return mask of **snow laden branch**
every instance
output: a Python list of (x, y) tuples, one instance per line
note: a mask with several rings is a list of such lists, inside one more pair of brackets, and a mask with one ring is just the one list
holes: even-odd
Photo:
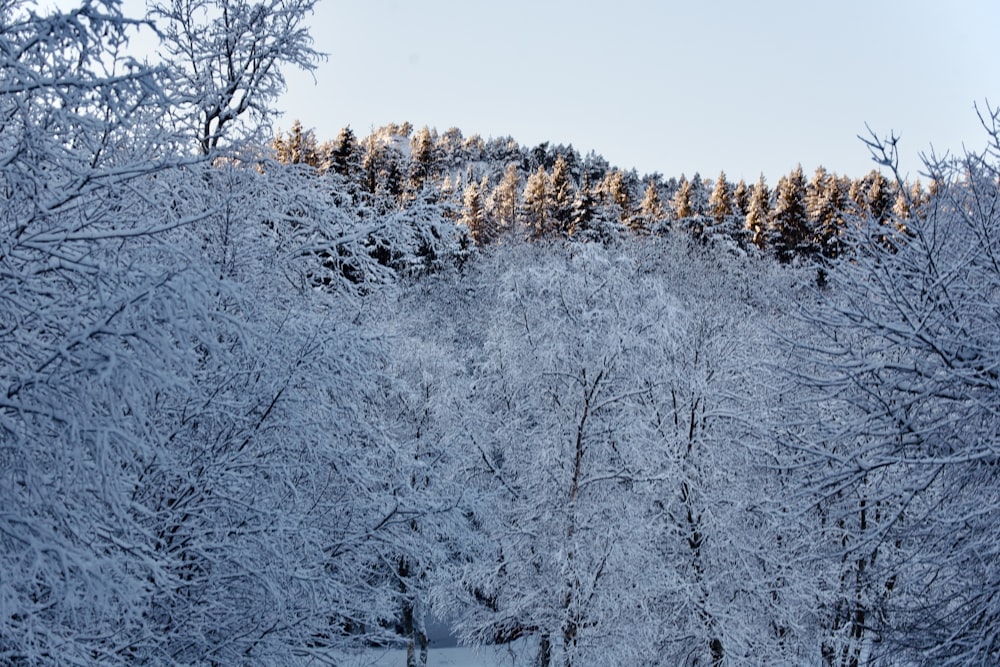
[[(483, 269), (464, 275), (460, 289), (476, 306), (455, 319), (467, 322), (454, 338), (471, 341), (472, 397), (464, 418), (474, 452), (461, 465), (471, 491), (469, 556), (446, 565), (436, 599), (442, 614), (458, 614), (458, 628), (466, 640), (487, 645), (522, 638), (536, 645), (538, 665), (682, 663), (695, 660), (721, 664), (730, 655), (807, 655), (815, 630), (802, 610), (812, 604), (807, 583), (793, 575), (797, 543), (773, 499), (781, 493), (778, 477), (753, 461), (753, 451), (768, 442), (767, 419), (749, 418), (769, 393), (761, 350), (766, 349), (767, 329), (744, 301), (739, 286), (749, 276), (718, 272), (687, 246), (666, 244), (655, 250), (601, 248), (597, 246), (498, 249)], [(755, 360), (739, 350), (755, 349)]]
[(281, 69), (288, 64), (311, 72), (323, 55), (314, 50), (305, 22), (317, 0), (266, 0), (260, 3), (241, 0), (170, 0), (150, 3), (149, 16), (160, 34), (163, 61), (170, 64), (166, 87), (179, 103), (171, 110), (179, 123), (190, 131), (201, 153), (208, 156), (226, 145), (232, 148), (248, 137), (263, 138), (256, 130), (268, 126), (277, 111), (274, 106), (285, 85)]
[[(820, 304), (808, 312), (807, 323), (820, 337), (815, 345), (801, 347), (803, 373), (798, 379), (816, 397), (804, 409), (830, 415), (797, 449), (799, 455), (814, 462), (810, 481), (831, 538), (827, 548), (843, 562), (844, 597), (832, 623), (844, 629), (840, 640), (827, 646), (827, 655), (842, 664), (884, 657), (881, 651), (901, 651), (918, 664), (955, 665), (995, 660), (1000, 653), (996, 599), (998, 550), (990, 537), (997, 521), (998, 411), (1000, 352), (998, 344), (996, 295), (1000, 292), (997, 167), (993, 148), (955, 158), (925, 158), (925, 170), (934, 181), (935, 197), (907, 219), (883, 223), (859, 218), (849, 240), (853, 260), (840, 264)], [(896, 139), (881, 140), (874, 135), (867, 142), (875, 160), (896, 174)], [(994, 112), (981, 115), (992, 146), (998, 145)]]

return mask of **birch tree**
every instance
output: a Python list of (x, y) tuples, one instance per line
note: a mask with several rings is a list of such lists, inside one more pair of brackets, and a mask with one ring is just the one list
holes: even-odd
[(166, 87), (178, 101), (169, 111), (193, 137), (200, 152), (207, 155), (229, 142), (250, 136), (260, 127), (266, 127), (276, 113), (275, 104), (286, 85), (280, 68), (290, 65), (311, 72), (322, 55), (312, 48), (312, 40), (305, 23), (317, 0), (266, 0), (259, 2), (243, 0), (150, 0), (149, 17), (157, 27), (160, 37), (161, 58), (168, 64)]
[[(824, 336), (821, 342), (801, 349), (811, 369), (802, 380), (819, 391), (824, 404), (837, 406), (820, 438), (802, 443), (800, 452), (814, 460), (813, 488), (828, 504), (828, 516), (840, 533), (830, 556), (844, 562), (850, 573), (839, 621), (841, 632), (826, 652), (830, 662), (850, 666), (892, 650), (919, 664), (986, 664), (1000, 657), (996, 595), (998, 551), (993, 538), (997, 517), (997, 349), (996, 322), (998, 282), (996, 209), (998, 138), (997, 112), (991, 110), (983, 116), (991, 143), (985, 151), (950, 160), (927, 157), (924, 167), (941, 186), (934, 198), (901, 226), (869, 215), (848, 237), (847, 260), (838, 264), (824, 302), (808, 319)], [(868, 141), (878, 162), (892, 170), (896, 165), (896, 140), (873, 137)]]

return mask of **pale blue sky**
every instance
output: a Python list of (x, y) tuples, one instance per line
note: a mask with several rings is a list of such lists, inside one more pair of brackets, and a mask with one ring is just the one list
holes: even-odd
[(323, 139), (334, 137), (347, 124), (360, 135), (393, 120), (491, 137), (509, 135), (526, 146), (545, 141), (572, 145), (584, 153), (594, 150), (616, 165), (673, 176), (697, 172), (713, 177), (723, 168), (731, 178), (755, 179), (762, 170), (772, 182), (800, 162), (808, 174), (819, 164), (846, 175), (859, 176), (873, 167), (865, 148), (856, 138), (867, 122), (882, 135), (893, 129), (899, 135), (904, 171), (915, 177), (920, 151), (981, 147), (985, 141), (972, 105), (988, 98), (1000, 104), (1000, 3), (993, 0), (827, 1), (788, 0), (655, 2), (634, 0), (595, 3), (587, 0), (321, 0), (311, 23), (316, 48), (330, 55), (312, 77), (288, 70), (289, 89), (279, 105), (286, 112), (277, 124), (286, 129), (296, 117)]

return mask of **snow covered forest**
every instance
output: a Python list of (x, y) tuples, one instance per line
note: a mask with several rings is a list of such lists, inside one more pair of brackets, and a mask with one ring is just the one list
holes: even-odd
[[(0, 663), (11, 665), (325, 665), (370, 646), (405, 646), (407, 666), (426, 664), (428, 615), (444, 620), (465, 644), (527, 644), (538, 667), (624, 665), (996, 665), (1000, 650), (1000, 109), (980, 108), (985, 149), (925, 160), (925, 185), (899, 177), (894, 136), (864, 135), (878, 169), (857, 178), (797, 168), (776, 183), (636, 174), (574, 149), (394, 124), (359, 138), (348, 128), (327, 142), (300, 126), (272, 135), (283, 66), (313, 67), (318, 59), (304, 24), (317, 0), (151, 0), (147, 17), (126, 17), (116, 0), (84, 0), (76, 9), (48, 10), (30, 0), (0, 0)], [(157, 57), (136, 60), (127, 41), (143, 30), (158, 38)]]

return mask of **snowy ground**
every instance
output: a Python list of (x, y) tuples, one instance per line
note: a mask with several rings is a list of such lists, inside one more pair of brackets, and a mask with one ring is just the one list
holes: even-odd
[[(517, 667), (531, 663), (527, 648), (521, 641), (508, 646), (475, 648), (461, 647), (453, 647), (430, 648), (428, 655), (428, 667)], [(345, 667), (405, 667), (406, 661), (405, 649), (371, 649), (361, 654), (346, 657), (339, 663)]]

